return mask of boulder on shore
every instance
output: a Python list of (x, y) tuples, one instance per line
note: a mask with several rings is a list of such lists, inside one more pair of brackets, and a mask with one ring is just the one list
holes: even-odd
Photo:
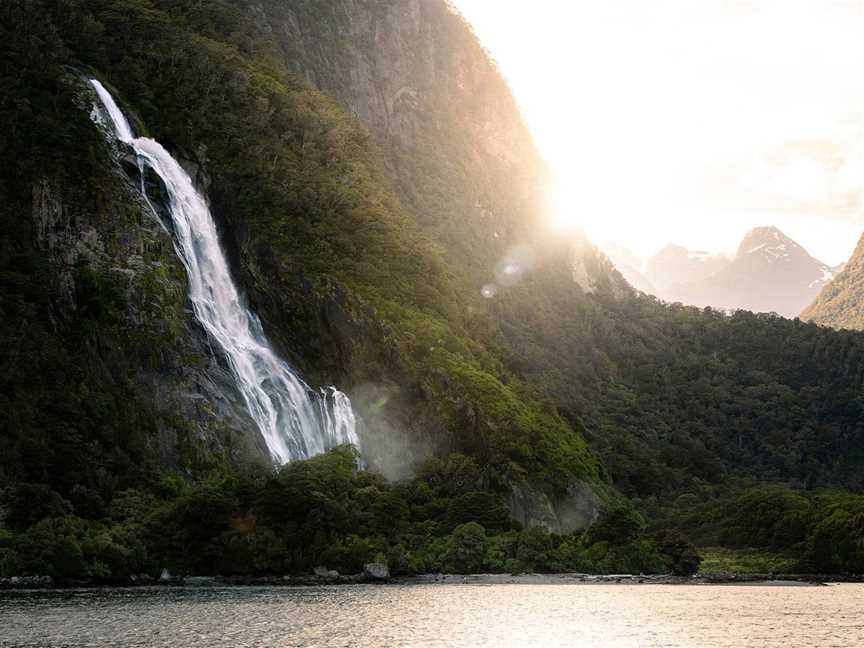
[(384, 563), (369, 563), (364, 565), (364, 575), (370, 578), (379, 579), (387, 579), (390, 577), (388, 565)]

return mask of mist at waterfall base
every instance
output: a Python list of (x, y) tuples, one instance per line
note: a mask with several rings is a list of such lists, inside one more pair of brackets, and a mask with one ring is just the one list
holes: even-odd
[[(105, 87), (97, 79), (89, 79), (110, 121), (110, 128), (97, 109), (92, 114), (93, 119), (134, 151), (141, 171), (146, 166), (159, 176), (168, 191), (175, 249), (186, 269), (190, 299), (195, 315), (210, 339), (224, 352), (248, 410), (259, 429), (275, 463), (279, 464), (320, 454), (339, 445), (350, 444), (359, 449), (356, 418), (348, 397), (334, 387), (318, 390), (311, 389), (273, 350), (256, 315), (247, 308), (231, 275), (207, 201), (177, 161), (155, 139), (135, 137), (127, 119)], [(141, 194), (148, 200), (142, 181)]]
[[(363, 459), (369, 469), (381, 474), (390, 481), (398, 481), (416, 477), (417, 469), (433, 457), (445, 455), (452, 450), (442, 443), (448, 436), (442, 429), (429, 434), (436, 424), (433, 416), (423, 421), (424, 415), (404, 400), (404, 394), (395, 384), (384, 382), (365, 382), (352, 387), (352, 403), (354, 410), (363, 422)], [(409, 419), (408, 412), (413, 412)], [(426, 434), (419, 430), (427, 430)]]

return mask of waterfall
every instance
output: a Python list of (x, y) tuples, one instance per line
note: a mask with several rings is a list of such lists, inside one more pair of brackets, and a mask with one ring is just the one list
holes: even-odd
[[(206, 200), (176, 160), (155, 140), (143, 137), (136, 138), (126, 118), (110, 94), (98, 80), (89, 79), (113, 125), (114, 136), (134, 150), (142, 167), (146, 165), (161, 178), (168, 192), (174, 232), (174, 246), (186, 269), (189, 287), (189, 296), (195, 314), (210, 338), (224, 351), (249, 411), (260, 430), (275, 462), (280, 463), (310, 457), (342, 444), (352, 444), (359, 447), (354, 414), (347, 396), (333, 387), (316, 391), (299, 378), (289, 365), (277, 356), (266, 337), (258, 317), (247, 308), (230, 274), (226, 258), (218, 239), (217, 230)], [(93, 118), (106, 126), (97, 113)]]

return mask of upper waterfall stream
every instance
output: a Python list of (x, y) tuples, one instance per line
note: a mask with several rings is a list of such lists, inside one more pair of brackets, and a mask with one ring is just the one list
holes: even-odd
[(116, 138), (131, 146), (141, 163), (152, 169), (163, 180), (169, 196), (175, 248), (187, 271), (190, 299), (196, 316), (208, 334), (224, 351), (249, 411), (259, 428), (274, 460), (279, 463), (310, 457), (342, 444), (352, 444), (359, 447), (354, 414), (347, 396), (333, 387), (316, 392), (298, 377), (289, 365), (277, 356), (266, 337), (258, 317), (247, 308), (231, 276), (206, 199), (195, 187), (190, 177), (173, 157), (155, 140), (144, 137), (135, 137), (129, 123), (111, 95), (98, 80), (89, 79), (111, 121)]

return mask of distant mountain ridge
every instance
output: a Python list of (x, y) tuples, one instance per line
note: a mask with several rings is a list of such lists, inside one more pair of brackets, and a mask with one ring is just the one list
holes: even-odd
[(813, 257), (799, 244), (772, 225), (752, 229), (742, 240), (734, 257), (702, 251), (691, 250), (675, 244), (667, 245), (644, 264), (644, 270), (634, 255), (613, 245), (605, 246), (604, 250), (625, 278), (637, 289), (653, 294), (667, 301), (732, 310), (749, 310), (755, 312), (774, 312), (787, 317), (796, 317), (838, 273), (841, 267), (832, 267)]
[(653, 284), (646, 276), (642, 269), (644, 262), (630, 250), (622, 246), (610, 243), (606, 243), (599, 246), (601, 250), (607, 257), (630, 285), (637, 290), (650, 294), (656, 294), (656, 289)]
[(646, 262), (645, 272), (648, 279), (662, 293), (671, 287), (681, 283), (705, 279), (724, 269), (731, 262), (725, 255), (699, 251), (689, 250), (679, 245), (669, 244)]
[(834, 276), (834, 269), (813, 257), (800, 245), (774, 227), (759, 227), (750, 231), (740, 244), (734, 260), (719, 272), (702, 280), (679, 285), (669, 290), (669, 298), (691, 304), (729, 309), (743, 309), (755, 312), (774, 312), (790, 318), (796, 317)]

